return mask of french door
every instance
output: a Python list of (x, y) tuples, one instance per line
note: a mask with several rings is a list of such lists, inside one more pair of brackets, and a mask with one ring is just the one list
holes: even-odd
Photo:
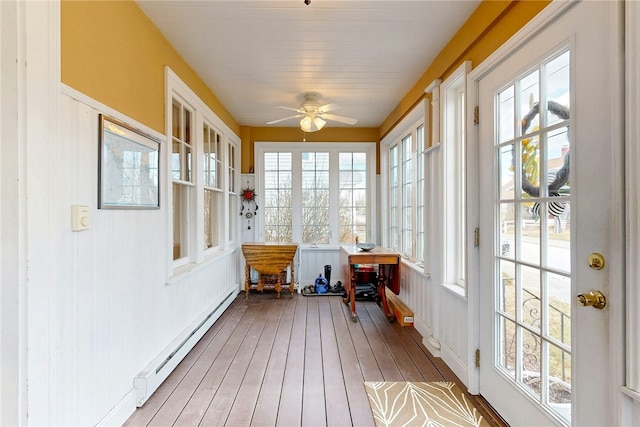
[(612, 138), (612, 127), (615, 120), (611, 81), (617, 71), (614, 52), (618, 49), (611, 24), (620, 8), (613, 2), (582, 2), (566, 8), (559, 16), (534, 34), (478, 81), (480, 178), (479, 191), (480, 228), (483, 236), (480, 245), (480, 392), (511, 425), (608, 425), (611, 417), (609, 372), (609, 308), (606, 304), (609, 288), (609, 270), (611, 206), (622, 186), (611, 181), (620, 174), (612, 173), (614, 146), (623, 142)]

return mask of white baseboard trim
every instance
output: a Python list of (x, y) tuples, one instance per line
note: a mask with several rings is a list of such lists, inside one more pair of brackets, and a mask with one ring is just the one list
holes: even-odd
[(456, 375), (462, 382), (466, 386), (468, 386), (468, 366), (446, 345), (441, 345), (441, 358), (446, 364)]
[(127, 420), (136, 410), (136, 391), (132, 388), (109, 412), (105, 417), (96, 424), (97, 427), (103, 427), (122, 426)]

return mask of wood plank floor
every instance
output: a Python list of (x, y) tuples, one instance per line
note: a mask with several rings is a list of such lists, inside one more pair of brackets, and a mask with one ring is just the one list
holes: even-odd
[[(375, 425), (363, 383), (367, 381), (454, 381), (465, 391), (464, 386), (441, 360), (432, 356), (421, 343), (421, 335), (412, 327), (402, 327), (396, 322), (388, 322), (377, 304), (370, 302), (357, 302), (358, 322), (351, 322), (348, 308), (339, 296), (307, 297), (296, 294), (290, 300), (285, 292), (282, 299), (275, 299), (275, 293), (251, 294), (247, 300), (242, 292), (142, 408), (138, 408), (126, 423), (125, 427), (144, 426), (347, 426), (366, 427)], [(502, 421), (480, 397), (468, 396), (491, 425), (504, 426)]]

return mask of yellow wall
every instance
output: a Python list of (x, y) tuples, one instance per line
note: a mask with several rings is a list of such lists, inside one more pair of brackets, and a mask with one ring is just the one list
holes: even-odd
[(251, 127), (243, 126), (241, 131), (242, 147), (242, 173), (247, 173), (254, 164), (254, 142), (270, 141), (285, 142), (298, 142), (304, 139), (308, 142), (373, 142), (378, 143), (378, 128), (325, 128), (321, 131), (303, 134), (300, 128), (266, 127)]
[(133, 1), (63, 0), (61, 4), (61, 66), (62, 82), (158, 131), (165, 134), (164, 109), (164, 68), (167, 64), (237, 135), (241, 127), (199, 77), (174, 49), (155, 26)]
[(398, 105), (381, 125), (379, 136), (380, 140), (419, 102), (425, 98), (424, 89), (435, 79), (444, 79), (464, 61), (471, 60), (473, 69), (478, 65), (512, 36), (523, 26), (542, 10), (551, 1), (528, 1), (484, 0), (431, 64)]
[[(164, 134), (164, 66), (168, 65), (242, 140), (242, 156), (241, 171), (246, 174), (253, 165), (254, 141), (302, 141), (302, 133), (298, 128), (248, 127), (242, 126), (233, 118), (210, 90), (173, 48), (133, 1), (63, 0), (61, 8), (62, 30), (62, 82)], [(378, 129), (362, 128), (326, 128), (319, 132), (306, 134), (306, 141), (378, 142), (425, 96), (424, 89), (436, 78), (445, 79), (463, 60), (471, 60), (473, 68), (480, 63), (548, 4), (549, 0), (531, 1), (485, 0), (440, 53)]]

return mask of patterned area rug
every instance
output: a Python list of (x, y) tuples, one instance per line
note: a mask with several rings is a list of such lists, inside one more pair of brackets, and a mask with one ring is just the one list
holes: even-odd
[(455, 383), (449, 382), (364, 382), (377, 427), (422, 426), (486, 426), (490, 425), (480, 414)]

